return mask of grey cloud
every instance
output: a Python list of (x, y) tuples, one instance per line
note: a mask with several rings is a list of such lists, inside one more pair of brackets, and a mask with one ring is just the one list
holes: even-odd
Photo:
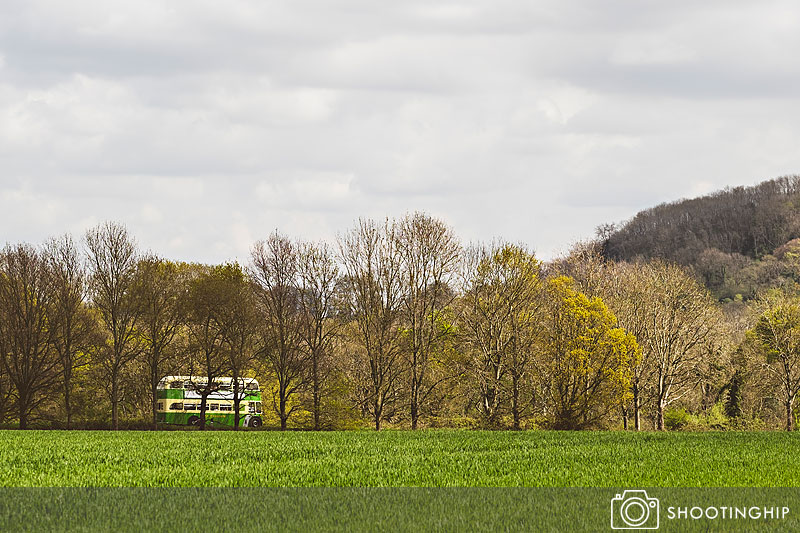
[(298, 237), (331, 239), (359, 216), (387, 216), (422, 208), (452, 223), (466, 240), (504, 237), (527, 242), (546, 257), (591, 234), (598, 223), (623, 219), (655, 203), (797, 171), (800, 128), (791, 120), (800, 110), (796, 90), (800, 69), (789, 52), (800, 46), (800, 8), (787, 1), (636, 2), (473, 0), (456, 3), (298, 0), (294, 2), (139, 1), (59, 2), (10, 0), (0, 6), (0, 240), (37, 240), (62, 231), (78, 232), (109, 217), (128, 223), (146, 247), (180, 259), (210, 261), (247, 257), (249, 243), (277, 228)]

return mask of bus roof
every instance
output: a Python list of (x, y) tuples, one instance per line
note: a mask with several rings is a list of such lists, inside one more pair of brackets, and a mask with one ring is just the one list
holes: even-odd
[[(161, 379), (159, 383), (169, 383), (175, 381), (192, 382), (196, 383), (201, 382), (207, 382), (207, 377), (195, 375), (196, 376), (167, 376)], [(225, 376), (221, 377), (214, 378), (214, 383), (219, 383), (225, 385), (229, 385), (233, 383), (233, 378), (229, 376)], [(241, 383), (252, 384), (258, 384), (258, 381), (254, 378), (239, 378)]]

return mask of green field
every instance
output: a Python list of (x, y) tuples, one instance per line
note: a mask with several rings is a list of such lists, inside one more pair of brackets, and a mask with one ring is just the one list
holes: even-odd
[(480, 486), (599, 487), (639, 486), (656, 487), (777, 487), (800, 486), (800, 436), (778, 432), (641, 433), (603, 432), (499, 432), (431, 430), (427, 431), (337, 432), (228, 432), (170, 431), (166, 432), (0, 431), (0, 487), (65, 486), (83, 487), (134, 486), (196, 487), (205, 486)]

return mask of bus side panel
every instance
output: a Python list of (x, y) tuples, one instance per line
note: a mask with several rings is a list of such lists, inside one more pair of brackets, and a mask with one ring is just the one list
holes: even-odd
[(163, 414), (165, 418), (164, 421), (169, 424), (175, 424), (184, 425), (188, 424), (188, 419), (191, 415), (190, 413), (178, 412), (168, 412)]
[(215, 412), (211, 413), (206, 413), (207, 420), (212, 420), (215, 424), (227, 426), (233, 426), (233, 417), (232, 413), (224, 412)]

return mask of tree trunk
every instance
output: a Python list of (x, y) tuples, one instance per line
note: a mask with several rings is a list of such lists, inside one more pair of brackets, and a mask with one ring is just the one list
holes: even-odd
[[(201, 395), (200, 420), (199, 422), (201, 431), (204, 431), (206, 427), (206, 419), (205, 415), (206, 411), (207, 403), (208, 392), (203, 392)], [(210, 377), (208, 383), (212, 383)]]
[(64, 391), (65, 402), (66, 424), (66, 429), (69, 430), (71, 429), (72, 412), (71, 404), (70, 391), (70, 380), (65, 372)]
[(160, 379), (157, 362), (160, 358), (160, 354), (157, 350), (152, 356), (151, 362), (155, 361), (157, 364), (151, 364), (150, 368), (151, 388), (151, 397), (152, 419), (152, 427), (155, 431), (157, 428), (157, 416), (158, 408), (157, 410), (158, 396), (158, 384)]
[(657, 420), (656, 429), (663, 432), (665, 428), (664, 423), (664, 402), (660, 397), (658, 403), (657, 416)]
[(281, 431), (285, 431), (287, 428), (287, 421), (288, 417), (286, 413), (286, 399), (285, 394), (282, 393), (279, 402), (280, 419), (281, 427)]
[(623, 430), (627, 431), (628, 429), (628, 410), (624, 405), (622, 408), (623, 429)]
[(382, 410), (379, 401), (376, 396), (376, 398), (374, 401), (374, 415), (375, 431), (379, 431), (381, 426)]
[(418, 404), (413, 398), (413, 394), (412, 392), (411, 411), (411, 430), (418, 430), (418, 421), (419, 415), (418, 408)]
[(24, 402), (20, 398), (19, 403), (19, 429), (23, 430), (27, 429), (28, 425), (28, 415), (26, 407)]
[(785, 404), (786, 408), (786, 431), (793, 431), (794, 427), (793, 420), (793, 399), (788, 399)]
[(641, 403), (639, 391), (638, 386), (635, 386), (633, 390), (634, 421), (634, 428), (637, 432), (641, 430)]
[(240, 402), (239, 381), (238, 372), (233, 372), (233, 385), (234, 407), (234, 431), (238, 431), (240, 426), (239, 413)]
[(412, 360), (411, 379), (410, 401), (411, 421), (411, 429), (415, 431), (418, 427), (419, 409), (419, 380), (417, 374), (417, 356), (415, 353)]
[(151, 394), (152, 394), (151, 402), (152, 416), (152, 428), (157, 431), (158, 425), (158, 393), (157, 384), (154, 386), (152, 386)]
[(118, 372), (115, 368), (112, 372), (111, 381), (111, 396), (112, 418), (112, 429), (117, 430), (119, 429), (118, 411), (118, 405), (119, 401), (118, 398), (119, 394), (118, 385)]
[(487, 386), (483, 395), (483, 409), (486, 420), (489, 427), (496, 427), (496, 410), (494, 405), (496, 398), (496, 391), (492, 386)]
[(521, 430), (520, 421), (519, 396), (519, 380), (516, 375), (512, 374), (512, 406), (513, 428), (515, 430)]
[(320, 401), (319, 364), (319, 355), (318, 353), (314, 355), (312, 363), (313, 399), (314, 430), (320, 430)]

